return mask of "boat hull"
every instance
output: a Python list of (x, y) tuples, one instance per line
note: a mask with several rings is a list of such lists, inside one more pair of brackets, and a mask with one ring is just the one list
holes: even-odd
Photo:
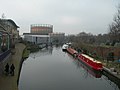
[(86, 64), (80, 60), (79, 59), (80, 64), (79, 65), (87, 71), (93, 76), (96, 78), (101, 78), (102, 74), (102, 72), (94, 69), (90, 67)]
[(62, 47), (63, 52), (64, 51), (67, 51), (68, 45), (64, 44)]
[(82, 55), (84, 54), (79, 54), (78, 57), (79, 60), (83, 62), (90, 67), (95, 70), (102, 71), (103, 69), (102, 63), (98, 63), (98, 61), (95, 61), (91, 60), (88, 58), (84, 56)]
[(66, 49), (62, 49), (63, 52), (66, 52), (68, 50)]

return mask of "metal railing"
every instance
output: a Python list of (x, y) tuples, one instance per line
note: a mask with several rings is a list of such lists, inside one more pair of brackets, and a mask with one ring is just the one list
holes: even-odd
[(11, 50), (8, 50), (0, 54), (0, 62), (2, 62), (11, 52)]

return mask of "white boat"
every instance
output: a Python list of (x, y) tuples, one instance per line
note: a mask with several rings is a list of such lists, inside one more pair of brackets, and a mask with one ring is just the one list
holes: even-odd
[(62, 49), (64, 51), (66, 51), (68, 47), (68, 45), (67, 44), (63, 44)]

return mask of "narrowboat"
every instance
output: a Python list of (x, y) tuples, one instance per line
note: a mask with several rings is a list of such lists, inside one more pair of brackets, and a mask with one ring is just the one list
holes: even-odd
[(68, 49), (67, 47), (67, 52), (71, 54), (72, 56), (77, 57), (78, 56), (78, 52), (70, 47)]
[(102, 63), (92, 58), (87, 55), (83, 54), (79, 54), (78, 57), (79, 61), (80, 60), (90, 67), (95, 70), (102, 71), (103, 70), (103, 66)]
[(94, 70), (90, 68), (87, 68), (89, 67), (85, 64), (81, 62), (79, 62), (79, 65), (90, 74), (96, 78), (101, 78), (102, 74), (101, 71)]

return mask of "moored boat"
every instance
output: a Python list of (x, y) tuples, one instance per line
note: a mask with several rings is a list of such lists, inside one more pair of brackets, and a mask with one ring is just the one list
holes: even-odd
[(67, 52), (71, 54), (72, 56), (77, 57), (78, 56), (78, 52), (75, 50), (69, 47), (68, 49), (67, 47)]
[(94, 59), (94, 58), (87, 56), (89, 55), (82, 54), (78, 54), (78, 52), (72, 48), (70, 47), (69, 47), (65, 50), (68, 50), (66, 51), (72, 55), (72, 56), (76, 57), (81, 61), (94, 70), (101, 71), (103, 70), (103, 66), (101, 62)]
[(62, 49), (64, 51), (66, 51), (69, 46), (67, 44), (63, 44)]
[(92, 58), (87, 55), (83, 54), (79, 54), (78, 57), (78, 59), (85, 63), (86, 64), (93, 69), (96, 70), (102, 71), (103, 70), (103, 66), (102, 63)]
[(91, 69), (90, 67), (89, 69), (87, 65), (82, 63), (83, 62), (79, 62), (79, 65), (83, 68), (90, 74), (96, 78), (101, 78), (102, 74), (101, 71)]

